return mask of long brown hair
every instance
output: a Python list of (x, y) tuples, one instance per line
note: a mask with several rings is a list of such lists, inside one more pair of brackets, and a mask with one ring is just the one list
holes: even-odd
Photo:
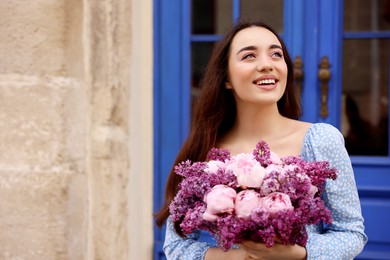
[[(294, 80), (293, 69), (293, 65), (285, 44), (274, 30), (264, 23), (241, 20), (225, 34), (224, 38), (215, 46), (205, 71), (203, 79), (201, 83), (201, 92), (194, 105), (189, 134), (181, 149), (178, 154), (174, 165), (186, 160), (197, 161), (205, 161), (209, 150), (215, 146), (218, 138), (232, 128), (236, 117), (236, 106), (234, 97), (231, 91), (225, 88), (225, 82), (227, 81), (228, 59), (231, 43), (235, 35), (240, 31), (249, 27), (262, 27), (268, 29), (277, 37), (281, 44), (285, 61), (287, 65), (288, 71), (286, 89), (283, 95), (277, 104), (280, 114), (289, 118), (298, 119), (300, 112), (300, 108), (295, 97), (293, 87)], [(164, 205), (156, 215), (156, 224), (161, 227), (169, 216), (169, 206), (171, 202), (178, 190), (178, 186), (182, 179), (182, 177), (174, 173), (172, 168), (167, 180)], [(179, 223), (175, 223), (175, 227), (177, 234), (184, 236), (179, 227)]]

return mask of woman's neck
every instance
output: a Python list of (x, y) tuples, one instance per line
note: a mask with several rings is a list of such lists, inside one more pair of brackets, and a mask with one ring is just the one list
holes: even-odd
[(231, 132), (236, 134), (234, 136), (246, 139), (258, 139), (260, 137), (264, 139), (272, 139), (273, 136), (277, 135), (283, 129), (283, 125), (287, 123), (288, 119), (284, 117), (280, 114), (276, 105), (271, 106), (259, 108), (253, 107), (248, 107), (242, 108), (237, 110), (236, 120)]
[(276, 106), (271, 107), (253, 108), (247, 107), (238, 109), (235, 124), (227, 133), (218, 140), (218, 147), (230, 150), (232, 154), (244, 153), (251, 153), (260, 140), (267, 142), (271, 149), (273, 151), (282, 156), (292, 155), (296, 155), (300, 154), (304, 137), (311, 124), (290, 119), (281, 115)]
[(244, 152), (252, 152), (256, 145), (260, 140), (264, 140), (272, 146), (276, 143), (280, 141), (282, 137), (286, 135), (289, 130), (288, 124), (291, 123), (291, 120), (281, 115), (278, 110), (276, 105), (272, 106), (259, 108), (246, 106), (245, 108), (240, 107), (237, 111), (236, 121), (231, 129), (219, 140), (218, 145), (219, 147), (229, 149), (234, 154)]

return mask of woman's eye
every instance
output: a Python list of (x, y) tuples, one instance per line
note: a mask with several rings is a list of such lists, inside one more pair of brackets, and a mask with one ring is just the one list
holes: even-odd
[(280, 52), (275, 52), (270, 55), (273, 57), (282, 58), (283, 56), (284, 55)]
[(250, 54), (245, 54), (242, 59), (244, 60), (245, 59), (251, 58), (255, 58), (255, 55), (252, 53), (248, 53)]

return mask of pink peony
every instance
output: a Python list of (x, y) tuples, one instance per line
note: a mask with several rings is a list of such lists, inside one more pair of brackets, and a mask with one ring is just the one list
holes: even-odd
[(203, 219), (207, 221), (216, 221), (218, 217), (217, 214), (224, 213), (232, 213), (234, 209), (234, 201), (236, 197), (236, 192), (233, 188), (227, 187), (229, 186), (219, 184), (213, 187), (210, 192), (205, 195), (204, 200), (206, 202), (207, 206), (206, 210), (203, 215)]
[(239, 154), (232, 157), (231, 160), (226, 163), (226, 171), (232, 171), (237, 178), (237, 182), (240, 187), (246, 188), (250, 187), (252, 188), (256, 188), (260, 187), (266, 174), (264, 169), (259, 162), (255, 160), (252, 154)]
[(260, 195), (256, 192), (253, 190), (243, 190), (237, 194), (236, 198), (235, 213), (237, 217), (245, 219), (249, 219), (252, 212), (255, 208), (259, 207), (260, 200)]
[(318, 188), (315, 186), (311, 184), (310, 186), (311, 186), (309, 191), (308, 194), (310, 194), (313, 198), (318, 191)]
[(260, 207), (271, 213), (275, 213), (280, 211), (283, 210), (294, 209), (291, 202), (290, 197), (286, 194), (278, 192), (274, 192), (264, 197), (262, 197), (260, 203)]
[(225, 163), (221, 161), (216, 160), (212, 160), (207, 162), (207, 167), (203, 170), (208, 173), (213, 174), (217, 173), (219, 169), (224, 169), (225, 167)]
[(282, 163), (282, 161), (280, 157), (277, 153), (270, 151), (270, 159), (273, 165), (274, 164), (281, 165)]

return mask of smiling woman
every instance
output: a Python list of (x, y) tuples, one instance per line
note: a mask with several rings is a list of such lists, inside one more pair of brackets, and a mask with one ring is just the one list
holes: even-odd
[[(198, 241), (199, 237), (198, 231), (185, 237), (180, 227), (181, 221), (169, 219), (169, 207), (180, 186), (182, 176), (175, 174), (174, 167), (169, 174), (165, 195), (165, 204), (157, 215), (157, 225), (162, 226), (167, 219), (167, 231), (164, 246), (164, 251), (168, 259), (219, 259), (224, 256), (233, 259), (317, 259), (321, 257), (325, 259), (351, 259), (360, 253), (366, 241), (359, 200), (350, 160), (344, 146), (342, 134), (335, 128), (325, 123), (313, 124), (297, 120), (301, 110), (295, 98), (293, 87), (293, 66), (285, 45), (274, 30), (262, 23), (241, 21), (229, 30), (213, 51), (206, 69), (199, 98), (195, 104), (189, 134), (176, 159), (175, 165), (183, 161), (206, 161), (209, 150), (214, 147), (228, 149), (232, 155), (251, 152), (260, 140), (267, 142), (271, 150), (283, 157), (300, 155), (305, 161), (327, 161), (340, 172), (336, 181), (327, 181), (324, 189), (323, 198), (334, 219), (333, 223), (325, 227), (321, 224), (306, 227), (309, 238), (306, 246), (279, 243), (279, 238), (275, 239), (276, 244), (270, 248), (260, 241), (245, 241), (234, 249), (224, 252), (215, 245)], [(336, 241), (348, 241), (348, 243), (340, 243)], [(343, 197), (343, 205), (339, 202)]]

